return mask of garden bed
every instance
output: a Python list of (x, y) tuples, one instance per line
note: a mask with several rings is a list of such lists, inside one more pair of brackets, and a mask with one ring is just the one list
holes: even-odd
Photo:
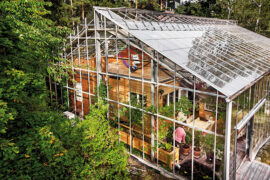
[[(158, 160), (166, 164), (172, 169), (173, 161), (173, 157), (175, 158), (175, 162), (178, 163), (179, 163), (179, 148), (175, 147), (175, 156), (172, 154), (174, 154), (173, 151), (171, 151), (169, 152), (161, 148), (158, 149)], [(140, 139), (135, 137), (130, 136), (128, 133), (121, 131), (120, 132), (120, 140), (124, 143), (130, 145), (130, 137), (132, 140), (133, 148), (143, 151), (143, 140)], [(144, 142), (144, 153), (150, 155), (151, 155), (151, 145), (150, 143)], [(155, 150), (155, 158), (157, 158), (157, 153)]]

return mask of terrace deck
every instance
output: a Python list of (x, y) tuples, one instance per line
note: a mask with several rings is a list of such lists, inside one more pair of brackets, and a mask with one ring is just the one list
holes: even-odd
[(270, 166), (267, 165), (263, 163), (261, 163), (257, 161), (246, 161), (241, 168), (241, 170), (238, 175), (237, 178), (239, 180), (269, 180), (270, 178)]
[[(142, 70), (141, 68), (134, 72), (131, 72), (130, 76), (140, 78), (144, 77), (144, 79), (150, 80), (151, 78), (151, 65), (149, 64), (145, 64), (144, 67), (144, 76), (142, 76)], [(118, 65), (118, 73), (124, 75), (129, 75), (129, 68), (126, 67), (121, 60), (119, 60)], [(165, 72), (160, 69), (159, 70), (158, 72), (159, 76), (159, 80), (162, 81), (168, 79), (172, 79), (173, 75), (173, 74), (169, 72), (170, 73), (172, 77), (168, 76)], [(108, 68), (109, 73), (117, 73), (117, 62), (110, 62), (109, 65), (109, 70)]]

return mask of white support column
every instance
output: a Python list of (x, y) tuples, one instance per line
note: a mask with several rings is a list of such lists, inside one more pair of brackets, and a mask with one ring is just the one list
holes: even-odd
[(231, 131), (231, 126), (232, 108), (232, 101), (228, 101), (226, 107), (226, 114), (225, 131), (225, 141), (224, 158), (224, 178), (222, 179), (229, 180), (230, 164), (230, 149)]
[(86, 52), (87, 68), (88, 71), (87, 72), (88, 88), (89, 97), (89, 101), (88, 103), (90, 108), (91, 103), (92, 105), (91, 100), (91, 87), (89, 70), (91, 69), (89, 69), (90, 65), (89, 59), (88, 44), (88, 31), (87, 18), (85, 18), (85, 40)]
[[(81, 92), (78, 92), (81, 94), (82, 98), (81, 103), (81, 107), (82, 107), (80, 116), (84, 117), (84, 95), (82, 85), (83, 87), (82, 76), (82, 72), (81, 67), (79, 71), (79, 75), (81, 86)], [(79, 26), (77, 26), (77, 40), (78, 56), (79, 66), (81, 66), (81, 62), (80, 47), (80, 36), (79, 31), (80, 33)]]
[[(151, 88), (151, 105), (154, 106), (155, 106), (155, 84), (152, 83), (156, 82), (156, 63), (152, 58), (151, 60), (151, 83), (152, 81)], [(154, 129), (155, 124), (154, 123), (154, 117), (152, 114), (151, 119), (151, 160), (154, 161), (155, 154), (154, 150), (155, 144), (155, 136), (153, 131)], [(154, 55), (153, 57), (155, 57)]]
[[(96, 57), (96, 63), (97, 79), (97, 86), (99, 86), (101, 79), (102, 78), (100, 73), (101, 71), (101, 50), (100, 35), (98, 31), (100, 28), (100, 22), (99, 24), (100, 20), (99, 17), (96, 11), (94, 11), (94, 21), (95, 37), (95, 41)], [(98, 93), (97, 93), (98, 95), (100, 94)]]

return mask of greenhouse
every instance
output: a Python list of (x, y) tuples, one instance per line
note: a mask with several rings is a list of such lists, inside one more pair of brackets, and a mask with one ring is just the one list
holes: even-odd
[(259, 149), (270, 138), (270, 105), (269, 92), (270, 54), (270, 39), (238, 26), (236, 21), (197, 17), (125, 8), (112, 8), (94, 7), (94, 13), (79, 26), (68, 38), (63, 57), (66, 61), (62, 64), (71, 68), (70, 78), (61, 90), (54, 85), (50, 86), (51, 91), (55, 91), (54, 96), (60, 96), (64, 91), (68, 96), (67, 100), (69, 108), (76, 116), (84, 117), (91, 110), (89, 106), (98, 100), (97, 96), (104, 99), (109, 105), (109, 112), (107, 116), (114, 128), (118, 130), (120, 142), (124, 143), (129, 154), (137, 158), (142, 162), (154, 165), (157, 168), (172, 175), (177, 178), (200, 179), (200, 177), (208, 177), (212, 179), (234, 179), (241, 164), (246, 159), (254, 159)]

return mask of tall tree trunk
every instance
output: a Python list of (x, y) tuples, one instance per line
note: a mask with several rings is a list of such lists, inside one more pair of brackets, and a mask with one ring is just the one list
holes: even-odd
[(85, 14), (84, 8), (84, 4), (81, 5), (82, 11), (81, 17), (83, 21), (84, 20)]
[[(73, 4), (72, 0), (70, 0), (71, 8), (71, 14), (73, 19), (73, 13), (74, 15), (73, 8)], [(74, 27), (75, 23), (74, 25), (74, 20), (72, 20), (72, 27)]]
[(136, 0), (136, 9), (138, 9), (138, 0)]
[(162, 0), (160, 2), (160, 9), (162, 12), (163, 7), (162, 4)]
[(256, 32), (259, 31), (259, 27), (260, 19), (262, 4), (262, 0), (260, 0), (260, 4), (258, 4), (259, 9), (258, 12), (258, 16), (256, 22), (255, 30)]
[(231, 18), (232, 6), (232, 1), (234, 0), (228, 0), (228, 14), (227, 19), (230, 19)]

